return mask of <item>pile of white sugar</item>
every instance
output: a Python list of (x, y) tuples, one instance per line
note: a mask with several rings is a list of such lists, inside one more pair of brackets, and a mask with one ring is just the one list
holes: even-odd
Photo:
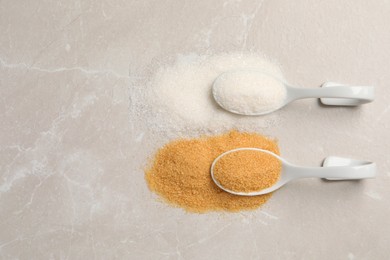
[[(139, 82), (131, 88), (130, 105), (131, 120), (145, 126), (147, 131), (153, 133), (160, 133), (164, 136), (170, 137), (185, 136), (193, 136), (205, 133), (217, 133), (232, 129), (247, 131), (254, 131), (265, 128), (274, 124), (278, 121), (278, 117), (275, 113), (259, 117), (254, 117), (238, 115), (229, 112), (220, 107), (212, 96), (212, 86), (217, 77), (225, 72), (235, 70), (246, 70), (261, 71), (283, 80), (281, 71), (278, 66), (268, 60), (264, 56), (256, 54), (228, 53), (230, 54), (206, 55), (199, 55), (195, 54), (178, 56), (174, 63), (163, 64), (149, 77), (143, 82)], [(248, 79), (242, 78), (241, 87), (248, 87)], [(237, 105), (237, 101), (232, 102), (233, 107)]]

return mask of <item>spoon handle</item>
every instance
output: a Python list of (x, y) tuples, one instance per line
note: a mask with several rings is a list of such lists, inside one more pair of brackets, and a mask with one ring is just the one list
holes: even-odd
[(352, 159), (347, 158), (335, 157), (332, 156), (325, 159), (323, 167), (305, 167), (293, 166), (288, 169), (289, 172), (293, 178), (309, 178), (313, 177), (320, 178), (324, 178), (330, 180), (354, 180), (370, 178), (374, 178), (376, 174), (376, 164), (371, 162), (365, 161), (360, 161)]
[(310, 98), (321, 98), (321, 102), (327, 105), (350, 106), (355, 106), (371, 102), (374, 100), (374, 87), (370, 86), (348, 86), (336, 83), (329, 82), (322, 85), (322, 88), (303, 88), (289, 87), (288, 90), (291, 101), (299, 99)]

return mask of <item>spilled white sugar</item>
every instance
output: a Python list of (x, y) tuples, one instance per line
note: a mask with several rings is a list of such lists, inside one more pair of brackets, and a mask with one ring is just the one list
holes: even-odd
[(218, 77), (213, 86), (213, 95), (215, 99), (221, 106), (229, 111), (240, 114), (251, 115), (261, 114), (272, 111), (281, 107), (286, 99), (286, 89), (284, 83), (275, 77), (264, 73), (260, 71), (242, 70), (237, 70), (225, 73)]
[(246, 54), (234, 53), (232, 54), (206, 55), (199, 55), (193, 54), (185, 56), (179, 56), (173, 64), (164, 64), (155, 71), (152, 77), (148, 77), (146, 82), (140, 82), (131, 89), (131, 103), (130, 108), (131, 118), (134, 122), (145, 126), (148, 132), (155, 133), (162, 137), (193, 136), (205, 133), (219, 133), (233, 128), (246, 131), (254, 131), (268, 127), (276, 123), (279, 118), (277, 113), (259, 117), (252, 117), (237, 115), (226, 111), (217, 104), (212, 96), (212, 85), (216, 78), (222, 73), (233, 70), (257, 70), (284, 79), (279, 67), (260, 55), (251, 53)]

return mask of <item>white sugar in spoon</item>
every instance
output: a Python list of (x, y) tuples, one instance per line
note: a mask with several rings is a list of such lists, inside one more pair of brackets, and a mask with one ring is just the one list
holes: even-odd
[[(354, 180), (370, 178), (374, 178), (376, 174), (376, 164), (371, 162), (331, 156), (325, 159), (322, 167), (302, 167), (294, 165), (277, 155), (269, 151), (257, 148), (239, 148), (237, 149), (230, 150), (218, 156), (213, 162), (210, 170), (212, 179), (217, 186), (228, 193), (244, 196), (254, 196), (266, 194), (275, 191), (287, 183), (293, 180), (303, 178), (324, 178), (330, 180)], [(259, 191), (251, 192), (239, 192), (231, 190), (223, 186), (214, 176), (214, 169), (217, 162), (224, 156), (231, 153), (238, 152), (245, 150), (249, 150), (268, 154), (273, 156), (282, 162), (282, 171), (279, 179), (273, 186)]]
[(283, 107), (294, 100), (308, 98), (321, 98), (321, 102), (326, 105), (339, 106), (356, 106), (374, 101), (374, 88), (371, 86), (348, 86), (336, 83), (328, 82), (322, 85), (320, 89), (292, 87), (282, 80), (263, 72), (252, 70), (234, 70), (223, 73), (217, 77), (212, 86), (212, 93), (215, 100), (222, 108), (233, 113), (244, 115), (264, 115), (275, 111)]

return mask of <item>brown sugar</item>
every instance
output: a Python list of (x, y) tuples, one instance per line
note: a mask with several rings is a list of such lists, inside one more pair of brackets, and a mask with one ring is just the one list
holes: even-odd
[[(222, 153), (232, 149), (243, 147), (254, 147), (268, 150), (279, 155), (279, 150), (276, 142), (259, 134), (251, 133), (243, 133), (236, 131), (231, 132), (217, 136), (207, 137), (207, 136), (195, 139), (184, 139), (173, 141), (167, 144), (158, 151), (151, 166), (146, 172), (146, 180), (150, 189), (159, 195), (167, 202), (175, 206), (178, 206), (192, 212), (222, 211), (220, 210), (233, 211), (256, 209), (267, 201), (271, 196), (271, 194), (250, 197), (236, 196), (223, 191), (215, 185), (210, 176), (210, 167), (215, 158)], [(250, 186), (251, 189), (256, 187)]]
[(218, 160), (214, 167), (214, 176), (222, 186), (230, 190), (240, 192), (250, 192), (262, 190), (271, 186), (278, 181), (281, 170), (281, 163), (279, 159), (269, 154), (260, 151), (248, 150), (242, 150), (234, 152), (225, 155)]

